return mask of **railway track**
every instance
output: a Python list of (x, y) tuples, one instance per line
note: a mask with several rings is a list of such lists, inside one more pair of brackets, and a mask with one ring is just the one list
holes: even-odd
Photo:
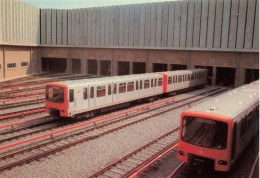
[(13, 103), (1, 105), (0, 110), (4, 110), (18, 107), (27, 106), (32, 105), (41, 104), (45, 102), (45, 99), (36, 98), (36, 100), (25, 101), (21, 102)]
[(177, 146), (179, 133), (179, 127), (163, 135), (129, 154), (124, 157), (119, 159), (115, 162), (91, 176), (90, 175), (91, 178), (100, 177), (134, 177), (135, 173), (144, 166), (163, 153), (169, 149)]
[[(13, 144), (0, 147), (0, 151), (1, 150), (11, 149), (10, 150), (2, 153), (4, 155), (0, 159), (0, 172), (18, 165), (24, 164), (40, 158), (68, 148), (77, 144), (91, 140), (111, 133), (124, 128), (144, 121), (150, 119), (155, 118), (165, 113), (181, 107), (185, 106), (202, 99), (206, 98), (208, 96), (197, 96), (198, 98), (193, 100), (186, 103), (180, 103), (186, 99), (176, 102), (167, 103), (162, 106), (154, 107), (141, 111), (137, 109), (136, 112), (130, 115), (125, 112), (126, 116), (117, 117), (116, 119), (112, 120), (105, 120), (105, 122), (97, 124), (98, 122), (97, 120), (71, 127), (56, 131), (50, 133), (25, 140)], [(17, 150), (13, 147), (26, 143), (28, 144), (22, 147)], [(67, 133), (67, 131), (76, 128), (79, 130)], [(224, 92), (221, 90), (209, 95), (213, 95), (220, 92)], [(37, 139), (37, 143), (33, 144), (29, 144), (32, 141), (36, 141)], [(180, 104), (174, 107), (171, 105), (178, 103)], [(84, 128), (82, 127), (87, 125), (90, 127)], [(194, 98), (194, 96), (189, 98), (189, 99)], [(116, 116), (120, 116), (117, 113)], [(147, 116), (148, 112), (150, 114)], [(19, 157), (19, 160), (16, 158)], [(42, 139), (45, 138), (45, 140)]]

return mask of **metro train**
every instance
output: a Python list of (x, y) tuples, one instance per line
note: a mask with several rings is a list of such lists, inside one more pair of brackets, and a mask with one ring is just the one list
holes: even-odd
[(255, 81), (227, 92), (188, 109), (181, 114), (180, 126), (179, 143), (177, 155), (179, 160), (194, 166), (198, 168), (204, 165), (210, 166), (212, 168), (216, 171), (227, 172), (256, 134), (258, 134), (259, 127), (259, 81)]
[(193, 69), (191, 70), (186, 70), (162, 72), (155, 73), (137, 74), (121, 76), (106, 77), (102, 78), (85, 79), (52, 83), (46, 84), (46, 99), (45, 103), (46, 107), (46, 111), (52, 115), (63, 117), (73, 117), (81, 115), (85, 117), (94, 115), (96, 113), (106, 111), (128, 104), (132, 101), (148, 98), (167, 93), (174, 92), (206, 84), (207, 69)]

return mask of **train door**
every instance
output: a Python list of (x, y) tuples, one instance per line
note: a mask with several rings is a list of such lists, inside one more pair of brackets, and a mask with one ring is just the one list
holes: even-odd
[(112, 83), (112, 103), (116, 103), (117, 101), (117, 91), (118, 93), (117, 85), (119, 84), (116, 83)]
[(75, 96), (76, 110), (82, 110), (82, 98), (83, 88), (76, 88), (75, 91)]
[(95, 92), (96, 94), (95, 89), (97, 87), (93, 86), (89, 86), (89, 97), (88, 102), (89, 100), (89, 108), (92, 108), (96, 106), (95, 97), (96, 99)]
[(89, 106), (89, 100), (88, 102), (89, 98), (88, 90), (89, 92), (89, 87), (84, 87), (83, 90), (83, 98), (82, 103), (83, 107), (82, 105), (83, 109), (87, 109)]
[(76, 89), (73, 88), (69, 89), (69, 94), (68, 92), (69, 98), (68, 96), (69, 100), (69, 112), (74, 111), (76, 110), (76, 106), (75, 95), (75, 90)]

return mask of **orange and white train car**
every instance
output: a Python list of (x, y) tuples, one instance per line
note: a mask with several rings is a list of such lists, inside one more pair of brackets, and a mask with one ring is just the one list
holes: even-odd
[(205, 164), (213, 166), (216, 171), (229, 171), (231, 166), (236, 160), (241, 153), (250, 142), (254, 136), (258, 133), (259, 119), (259, 82), (257, 81), (232, 90), (206, 101), (182, 112), (180, 124), (180, 130), (178, 152), (178, 159), (186, 163), (193, 165)]
[(91, 114), (104, 111), (130, 103), (130, 102), (146, 98), (154, 97), (165, 93), (174, 92), (206, 84), (207, 70), (203, 69), (192, 69), (194, 70), (173, 71), (157, 73), (137, 74), (131, 75), (107, 77), (101, 78), (85, 79), (52, 83), (46, 84), (46, 110), (48, 113), (62, 117), (73, 117), (82, 114)]

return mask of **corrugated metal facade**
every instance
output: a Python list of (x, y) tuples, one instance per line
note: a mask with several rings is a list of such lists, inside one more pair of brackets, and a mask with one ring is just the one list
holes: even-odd
[(40, 44), (40, 9), (37, 8), (22, 2), (18, 0), (0, 0), (0, 25), (1, 23), (0, 32), (0, 44), (5, 44), (32, 45), (36, 45)]
[(183, 0), (181, 1), (174, 1), (159, 3), (154, 3), (130, 5), (65, 10), (47, 9), (41, 9), (41, 44), (45, 45), (63, 45), (78, 46), (101, 47), (151, 48), (184, 49), (221, 49), (229, 51), (236, 51), (242, 49), (249, 51), (257, 51), (252, 49), (258, 49), (259, 19), (259, 0)]
[(164, 49), (173, 49), (188, 50), (193, 49), (202, 50), (247, 51), (257, 52), (259, 45), (259, 0), (190, 0), (172, 1), (160, 3), (153, 3), (117, 6), (74, 9), (40, 9), (16, 0), (0, 0), (0, 24), (2, 24), (0, 30), (0, 44), (44, 45), (53, 46), (58, 46), (62, 45), (67, 46), (127, 48)]

